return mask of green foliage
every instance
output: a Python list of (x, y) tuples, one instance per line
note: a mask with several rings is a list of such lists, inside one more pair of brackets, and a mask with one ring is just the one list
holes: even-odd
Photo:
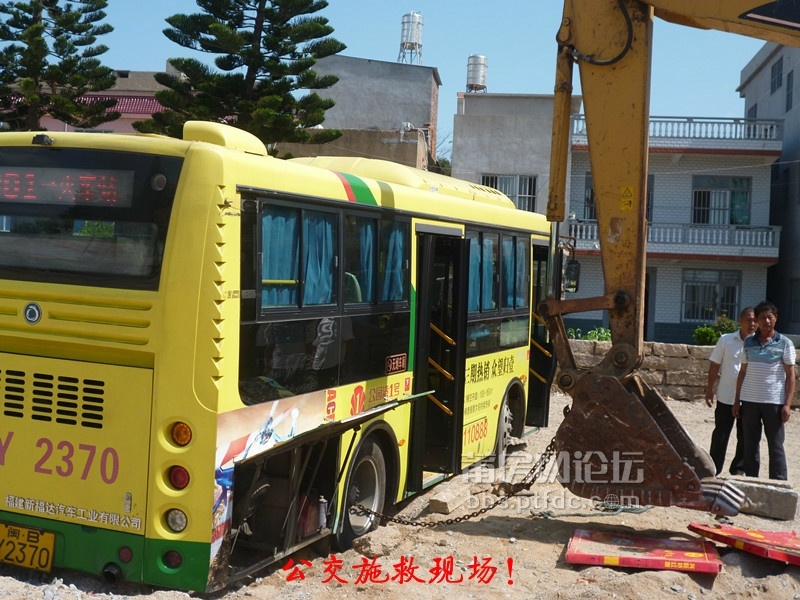
[(329, 5), (323, 0), (197, 0), (202, 13), (173, 15), (167, 19), (170, 27), (163, 32), (172, 41), (186, 48), (215, 55), (214, 70), (193, 59), (171, 59), (169, 63), (178, 74), (159, 73), (155, 79), (169, 89), (156, 92), (156, 99), (167, 109), (148, 120), (133, 124), (138, 131), (163, 133), (177, 137), (181, 136), (183, 123), (189, 119), (225, 122), (250, 132), (269, 146), (279, 142), (324, 143), (340, 137), (341, 131), (315, 128), (323, 122), (325, 111), (333, 106), (333, 100), (321, 98), (314, 90), (328, 88), (339, 80), (334, 76), (318, 76), (312, 68), (318, 59), (341, 52), (346, 46), (329, 36), (333, 31), (326, 18), (312, 15)]
[(80, 236), (103, 238), (114, 238), (115, 225), (113, 222), (95, 221), (86, 221), (80, 231), (75, 233), (75, 235)]
[(0, 5), (0, 120), (6, 122), (10, 129), (24, 131), (41, 130), (41, 118), (48, 114), (74, 127), (89, 128), (119, 118), (120, 113), (109, 110), (117, 104), (115, 99), (94, 99), (87, 101), (83, 96), (88, 92), (102, 91), (111, 88), (116, 80), (113, 70), (102, 65), (97, 57), (106, 52), (108, 47), (96, 43), (98, 37), (114, 30), (110, 25), (100, 23), (106, 16), (107, 0), (31, 0), (27, 2), (5, 2)]
[(447, 158), (438, 158), (436, 163), (430, 164), (428, 168), (430, 172), (435, 172), (440, 173), (447, 176), (452, 176), (452, 168), (451, 161)]
[(724, 313), (712, 323), (699, 326), (694, 330), (694, 337), (696, 345), (714, 345), (723, 334), (734, 332), (739, 330), (739, 326), (737, 322), (732, 320)]
[(601, 327), (596, 327), (588, 332), (587, 333), (585, 339), (589, 340), (602, 341), (611, 341), (611, 332), (609, 329)]
[(711, 325), (703, 325), (697, 327), (693, 333), (696, 345), (715, 345), (720, 336), (720, 335)]
[(611, 341), (611, 330), (603, 327), (596, 327), (587, 332), (585, 336), (582, 335), (582, 330), (579, 328), (569, 328), (567, 332), (569, 339), (579, 339), (599, 341)]
[(725, 314), (720, 315), (711, 326), (722, 335), (726, 333), (731, 333), (739, 330), (739, 326), (737, 322), (731, 319)]

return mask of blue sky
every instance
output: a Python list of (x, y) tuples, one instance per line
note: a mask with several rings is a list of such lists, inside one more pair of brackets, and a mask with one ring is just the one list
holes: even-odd
[[(413, 11), (422, 14), (422, 65), (438, 68), (441, 79), (438, 136), (441, 141), (452, 131), (457, 93), (465, 90), (468, 58), (475, 53), (488, 57), (487, 92), (551, 94), (554, 86), (556, 45), (554, 38), (561, 19), (562, 3), (557, 0), (501, 0), (496, 4), (478, 0), (413, 0), (408, 4), (385, 0), (329, 0), (329, 6), (321, 12), (335, 29), (333, 36), (348, 46), (343, 55), (395, 62), (399, 56), (402, 16)], [(763, 45), (762, 41), (733, 34), (682, 27), (655, 20), (651, 101), (651, 116), (744, 117), (744, 102), (735, 91), (739, 83), (741, 70)], [(164, 69), (167, 58), (192, 56), (189, 51), (169, 41), (161, 32), (166, 26), (164, 19), (173, 14), (198, 12), (195, 0), (110, 0), (107, 20), (116, 30), (101, 39), (110, 49), (101, 58), (106, 65), (116, 69), (159, 71)]]

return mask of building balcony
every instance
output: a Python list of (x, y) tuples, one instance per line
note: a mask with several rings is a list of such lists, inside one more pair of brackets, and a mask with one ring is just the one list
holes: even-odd
[[(783, 119), (709, 118), (679, 117), (650, 117), (649, 126), (649, 144), (651, 151), (712, 150), (733, 150), (757, 154), (765, 152), (781, 153), (783, 142)], [(572, 122), (572, 140), (573, 148), (578, 150), (587, 148), (587, 132), (585, 115), (576, 115)]]
[[(673, 223), (652, 223), (648, 225), (647, 244), (647, 254), (690, 256), (705, 257), (725, 257), (734, 260), (745, 258), (774, 262), (778, 258), (781, 226), (700, 225)], [(574, 238), (576, 251), (591, 252), (599, 250), (599, 240), (597, 222), (592, 220), (569, 222), (569, 235)]]

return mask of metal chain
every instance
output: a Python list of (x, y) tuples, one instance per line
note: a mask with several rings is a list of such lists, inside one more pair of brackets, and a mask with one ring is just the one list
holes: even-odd
[(444, 525), (449, 525), (469, 520), (484, 514), (502, 504), (521, 492), (530, 488), (542, 474), (546, 466), (555, 453), (555, 438), (552, 438), (548, 445), (531, 469), (520, 482), (510, 484), (510, 491), (505, 495), (500, 497), (492, 503), (469, 514), (454, 518), (434, 522), (413, 520), (389, 515), (369, 509), (357, 503), (350, 508), (359, 514), (375, 516), (382, 520), (410, 526), (431, 528)]

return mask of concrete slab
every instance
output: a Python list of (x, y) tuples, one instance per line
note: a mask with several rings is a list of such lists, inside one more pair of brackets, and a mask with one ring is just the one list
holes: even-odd
[(787, 482), (763, 478), (737, 477), (730, 478), (734, 485), (744, 493), (746, 498), (740, 512), (782, 520), (794, 520), (797, 512), (799, 494)]
[(445, 489), (441, 490), (431, 497), (428, 507), (430, 513), (445, 514), (449, 514), (467, 501), (471, 495), (471, 485), (462, 477), (457, 477), (449, 482)]

